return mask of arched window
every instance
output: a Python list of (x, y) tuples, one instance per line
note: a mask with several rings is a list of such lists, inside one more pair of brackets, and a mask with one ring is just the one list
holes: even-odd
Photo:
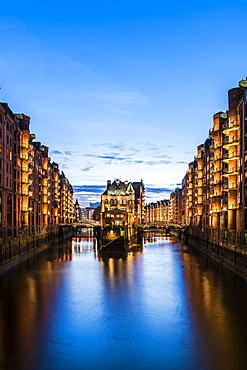
[(115, 199), (114, 204), (117, 205), (118, 203), (117, 199)]
[(114, 205), (114, 200), (112, 198), (110, 201), (110, 205)]
[(105, 204), (108, 204), (108, 199), (106, 199), (105, 202)]

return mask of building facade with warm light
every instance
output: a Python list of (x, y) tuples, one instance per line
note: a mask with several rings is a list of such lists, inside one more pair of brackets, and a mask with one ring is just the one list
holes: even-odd
[(142, 179), (140, 182), (132, 182), (132, 185), (135, 192), (135, 222), (138, 224), (143, 224), (145, 221), (145, 187)]
[(175, 222), (172, 217), (174, 215), (179, 211), (176, 208), (178, 204), (176, 198), (178, 194), (179, 193), (175, 192), (170, 195), (170, 200), (163, 200), (146, 204), (145, 209), (146, 207), (146, 221), (144, 221), (148, 224), (156, 224), (162, 226)]
[(190, 231), (195, 235), (212, 243), (218, 245), (242, 252), (247, 251), (247, 165), (247, 109), (247, 81), (243, 80), (239, 82), (239, 87), (228, 90), (228, 110), (225, 112), (218, 112), (213, 117), (213, 126), (209, 131), (209, 138), (201, 145), (197, 149), (197, 155), (189, 165), (187, 173), (182, 182), (182, 224), (190, 227)]
[[(177, 194), (173, 192), (170, 197), (169, 206), (168, 222), (188, 227), (190, 234), (209, 243), (247, 254), (247, 80), (241, 80), (238, 88), (229, 89), (228, 94), (228, 111), (214, 114), (213, 119), (213, 126), (209, 131), (209, 136), (204, 143), (197, 147), (197, 153), (193, 161), (188, 164), (188, 169), (182, 181), (182, 189)], [(161, 201), (146, 206), (146, 221), (151, 223), (161, 220)]]
[(107, 188), (105, 192), (101, 195), (101, 226), (104, 227), (131, 227), (136, 223), (135, 208), (135, 191), (133, 187), (132, 183), (127, 181), (123, 182), (117, 179), (111, 183), (110, 179), (107, 182)]
[(35, 135), (30, 132), (30, 117), (23, 114), (14, 114), (6, 103), (0, 103), (0, 224), (1, 234), (0, 238), (3, 240), (9, 237), (16, 237), (20, 234), (20, 229), (28, 228), (28, 234), (35, 233), (39, 233), (41, 227), (46, 226), (72, 223), (74, 219), (73, 189), (65, 175), (60, 173), (58, 164), (52, 163), (49, 157), (49, 148), (35, 141)]

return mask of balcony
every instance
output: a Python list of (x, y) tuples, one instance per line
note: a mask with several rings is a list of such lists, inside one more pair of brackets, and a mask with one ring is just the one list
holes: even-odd
[(225, 184), (224, 183), (223, 188), (225, 191), (238, 190), (240, 187), (240, 183), (233, 183), (229, 184)]
[(220, 190), (216, 191), (215, 191), (213, 196), (216, 197), (221, 197), (222, 195), (222, 191)]
[(216, 186), (221, 186), (222, 184), (222, 180), (214, 180), (214, 181), (213, 185)]
[(221, 209), (219, 208), (213, 208), (212, 213), (220, 213), (221, 211)]
[(240, 156), (240, 151), (235, 151), (233, 152), (224, 154), (223, 156), (223, 160), (224, 162), (228, 162), (230, 160), (234, 160), (239, 158)]
[(28, 178), (25, 176), (24, 175), (21, 179), (21, 183), (24, 184), (28, 184), (29, 182)]
[(214, 155), (213, 161), (221, 161), (222, 159), (222, 155)]
[(210, 146), (210, 150), (213, 151), (217, 150), (222, 148), (222, 144), (218, 142), (215, 142), (214, 144)]
[(224, 183), (222, 186), (223, 190), (224, 191), (228, 191), (228, 183)]
[(238, 135), (235, 136), (227, 137), (224, 138), (223, 143), (223, 147), (227, 149), (231, 146), (236, 145), (238, 145), (240, 140), (240, 136)]
[(209, 130), (209, 137), (212, 137), (220, 135), (220, 131), (218, 128), (217, 130), (213, 128), (212, 128), (210, 129)]
[(233, 210), (234, 209), (238, 209), (239, 207), (240, 206), (236, 203), (233, 203), (228, 205), (228, 209)]
[(233, 184), (229, 184), (228, 187), (229, 190), (238, 190), (240, 187), (240, 183), (231, 183)]
[(223, 133), (227, 133), (231, 131), (236, 130), (239, 128), (239, 124), (235, 122), (226, 122), (228, 123), (224, 123), (222, 126), (222, 131)]
[(224, 176), (226, 177), (231, 175), (235, 175), (239, 174), (240, 168), (238, 167), (232, 167), (234, 168), (225, 169), (223, 175)]

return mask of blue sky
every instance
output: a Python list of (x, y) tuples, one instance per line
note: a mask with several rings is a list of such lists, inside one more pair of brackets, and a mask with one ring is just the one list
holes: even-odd
[(108, 180), (120, 179), (135, 181), (143, 180), (147, 188), (147, 202), (167, 198), (172, 190), (180, 184), (187, 169), (187, 163), (193, 160), (198, 145), (205, 141), (212, 123), (212, 114), (227, 109), (227, 90), (237, 85), (247, 74), (246, 62), (247, 58), (245, 18), (247, 14), (246, 1), (191, 1), (174, 3), (166, 1), (73, 1), (66, 3), (55, 1), (23, 1), (5, 2), (0, 6), (0, 100), (6, 102), (15, 113), (25, 113), (31, 117), (31, 130), (43, 144), (49, 146), (51, 159), (58, 163), (76, 189), (76, 196), (84, 206), (91, 201), (97, 201)]

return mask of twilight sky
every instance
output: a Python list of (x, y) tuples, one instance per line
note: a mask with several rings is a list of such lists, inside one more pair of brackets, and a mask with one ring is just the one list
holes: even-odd
[(58, 163), (74, 187), (76, 196), (82, 205), (99, 200), (99, 196), (105, 189), (107, 180), (118, 178), (122, 180), (137, 181), (143, 179), (147, 191), (146, 198), (147, 202), (168, 198), (171, 191), (180, 184), (187, 169), (188, 162), (192, 161), (198, 145), (204, 142), (212, 125), (212, 114), (227, 109), (227, 91), (247, 75), (247, 56), (245, 19), (247, 15), (247, 0), (232, 1), (226, 0), (203, 1), (193, 0), (172, 2), (163, 0), (143, 1), (80, 0), (67, 3), (55, 0), (17, 1), (2, 1), (0, 12), (0, 101), (7, 102), (14, 113), (23, 113), (31, 116), (31, 131), (36, 134), (36, 140), (49, 147), (52, 160)]

